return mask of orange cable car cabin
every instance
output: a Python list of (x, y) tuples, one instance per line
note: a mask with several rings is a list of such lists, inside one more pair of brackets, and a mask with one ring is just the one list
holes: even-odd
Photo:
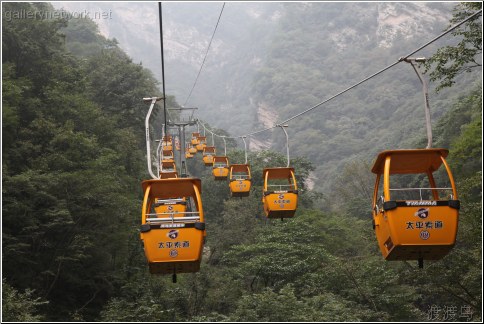
[(197, 145), (196, 143), (196, 147), (197, 151), (202, 152), (207, 145), (206, 144), (206, 137), (204, 136), (199, 136), (197, 137), (198, 143)]
[[(373, 219), (375, 232), (382, 255), (387, 260), (418, 260), (419, 267), (423, 267), (423, 260), (438, 260), (445, 256), (454, 246), (457, 232), (460, 203), (451, 171), (445, 159), (448, 154), (448, 149), (429, 149), (391, 150), (379, 153), (371, 172), (376, 173), (376, 179), (373, 196)], [(413, 180), (405, 179), (409, 175), (414, 178), (418, 176), (419, 185), (407, 186)]]
[(264, 211), (267, 218), (288, 218), (293, 217), (297, 209), (298, 191), (294, 170), (291, 166), (286, 168), (265, 168), (263, 171), (264, 184), (262, 201), (264, 206)]
[(250, 168), (248, 164), (231, 164), (230, 167), (229, 178), (230, 182), (229, 185), (232, 197), (244, 197), (249, 196), (250, 192), (251, 184), (251, 175)]
[(189, 153), (193, 155), (197, 153), (197, 150), (195, 146), (192, 145), (194, 144), (190, 145), (188, 149)]
[(174, 154), (172, 150), (167, 150), (163, 149), (162, 157), (162, 161), (170, 162), (174, 162)]
[(194, 145), (194, 147), (199, 144), (199, 140), (198, 137), (200, 137), (200, 133), (196, 132), (193, 132), (192, 134), (191, 143), (193, 147)]
[(199, 271), (205, 235), (205, 228), (204, 217), (201, 199), (201, 179), (189, 178), (179, 178), (177, 179), (154, 179), (142, 181), (142, 186), (144, 194), (140, 232), (140, 236), (151, 274), (170, 274), (194, 272)]
[(161, 167), (162, 171), (170, 172), (172, 171), (176, 171), (176, 166), (175, 162), (166, 160), (163, 160), (161, 163)]
[(164, 199), (157, 199), (155, 202), (154, 209), (157, 214), (173, 214), (174, 217), (183, 217), (187, 210), (187, 204), (186, 200), (183, 196), (182, 198)]
[(178, 178), (178, 173), (176, 171), (166, 172), (161, 171), (160, 174), (160, 179), (167, 179)]
[(217, 180), (227, 180), (227, 179), (229, 172), (229, 161), (227, 157), (225, 156), (214, 156), (213, 158), (213, 162), (212, 173), (216, 181)]
[(169, 151), (173, 150), (172, 139), (173, 138), (169, 135), (163, 137), (163, 141), (162, 144), (163, 150)]
[(213, 166), (213, 157), (215, 156), (216, 152), (216, 148), (213, 146), (207, 146), (203, 148), (203, 158), (202, 158), (205, 165), (206, 166)]
[(175, 162), (165, 160), (161, 162), (160, 179), (178, 178), (178, 175)]
[(189, 149), (186, 149), (185, 154), (186, 159), (190, 159), (194, 157), (194, 156), (190, 151)]

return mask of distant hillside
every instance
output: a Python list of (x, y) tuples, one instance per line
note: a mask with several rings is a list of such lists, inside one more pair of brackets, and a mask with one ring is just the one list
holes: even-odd
[[(250, 91), (256, 69), (261, 68), (274, 29), (283, 13), (281, 3), (253, 3), (227, 3), (218, 29), (198, 83), (187, 106), (198, 106), (202, 118), (219, 127), (230, 128), (230, 132), (239, 133), (252, 126), (255, 119), (256, 110), (250, 99)], [(200, 67), (223, 3), (163, 3), (165, 54), (165, 75), (167, 92), (176, 96), (179, 103), (184, 104)], [(109, 38), (116, 38), (120, 45), (136, 62), (140, 62), (153, 71), (154, 76), (161, 80), (160, 38), (157, 3), (128, 2), (118, 3), (91, 2), (87, 3), (67, 2), (52, 3), (57, 8), (62, 8), (76, 12), (105, 12), (111, 14), (111, 19), (95, 19), (102, 34)], [(234, 120), (227, 116), (238, 116)]]
[[(447, 20), (451, 13), (452, 5), (443, 3), (312, 3), (305, 5), (288, 3), (284, 5), (286, 14), (279, 20), (279, 31), (275, 33), (266, 59), (257, 73), (252, 90), (254, 104), (258, 110), (258, 120), (260, 128), (280, 122), (325, 100), (396, 61), (441, 33), (447, 25)], [(317, 166), (313, 175), (317, 190), (330, 191), (333, 180), (345, 164), (353, 160), (371, 163), (377, 152), (384, 149), (412, 147), (416, 139), (425, 135), (422, 87), (412, 67), (406, 63), (400, 63), (391, 69), (317, 109), (290, 122), (288, 129), (292, 156), (307, 156)], [(435, 85), (430, 83), (430, 102), (433, 124), (448, 109), (456, 95), (480, 80), (481, 74), (477, 70), (475, 75), (464, 75), (453, 89), (435, 93)], [(284, 151), (285, 137), (280, 129), (258, 135), (258, 141), (280, 152)], [(457, 42), (448, 36), (419, 52), (416, 56), (431, 56), (438, 47)]]
[[(272, 125), (316, 104), (392, 63), (437, 35), (448, 25), (454, 3), (343, 3), (329, 2), (307, 3), (229, 3), (226, 6), (201, 76), (187, 106), (198, 106), (200, 117), (216, 127), (226, 129), (231, 135), (239, 135)], [(326, 181), (347, 162), (356, 159), (371, 160), (378, 150), (396, 147), (406, 147), (424, 133), (421, 85), (409, 64), (401, 63), (392, 69), (339, 98), (290, 123), (289, 129), (291, 152), (294, 156), (307, 156), (318, 166), (313, 175), (315, 183), (320, 189), (329, 190), (331, 181)], [(176, 96), (178, 103), (184, 104), (199, 68), (221, 7), (222, 3), (167, 3), (163, 6), (167, 92)], [(141, 61), (160, 79), (160, 63), (158, 9), (156, 3), (55, 3), (70, 10), (112, 11), (112, 19), (97, 19), (101, 32), (111, 38), (115, 37), (121, 46), (137, 61)], [(434, 85), (430, 85), (430, 100), (433, 123), (448, 109), (451, 98), (480, 77), (467, 75), (451, 90), (434, 93)], [(251, 149), (272, 148), (282, 153), (285, 139), (280, 130), (263, 133), (251, 140)], [(437, 48), (453, 41), (449, 35), (416, 54), (420, 56), (430, 56)]]

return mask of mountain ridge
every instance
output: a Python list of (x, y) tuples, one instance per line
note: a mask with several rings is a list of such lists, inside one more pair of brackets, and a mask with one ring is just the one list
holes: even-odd
[[(232, 137), (268, 127), (313, 106), (384, 67), (439, 34), (447, 26), (453, 7), (451, 3), (227, 3), (200, 77), (187, 106), (196, 105), (201, 119), (216, 127), (228, 130)], [(391, 147), (408, 147), (421, 132), (423, 112), (421, 98), (421, 85), (411, 68), (402, 63), (380, 76), (290, 123), (289, 134), (291, 153), (295, 156), (307, 156), (318, 166), (316, 183), (326, 191), (330, 189), (325, 179), (342, 168), (344, 164), (355, 159), (369, 160), (377, 151)], [(164, 20), (166, 83), (167, 92), (176, 96), (179, 103), (184, 104), (199, 68), (221, 9), (221, 3), (198, 4), (168, 3), (163, 8)], [(160, 66), (157, 6), (153, 3), (134, 4), (129, 3), (117, 4), (91, 4), (99, 10), (113, 9), (113, 16), (123, 18), (116, 25), (111, 21), (110, 33), (136, 60), (140, 59), (145, 67)], [(280, 152), (284, 151), (285, 139), (277, 129), (272, 132), (264, 132), (250, 139), (249, 149), (254, 150), (271, 148)], [(433, 123), (450, 107), (448, 103), (453, 91), (445, 90), (437, 94), (430, 83), (430, 99)], [(451, 38), (444, 38), (417, 54), (430, 56), (438, 47), (451, 42)], [(130, 31), (130, 21), (140, 22), (140, 27)], [(458, 88), (463, 89), (470, 81), (468, 76)], [(161, 68), (151, 68), (155, 76), (159, 76)], [(83, 4), (65, 5), (80, 10)], [(147, 54), (142, 60), (136, 51)], [(153, 50), (146, 50), (148, 40)]]

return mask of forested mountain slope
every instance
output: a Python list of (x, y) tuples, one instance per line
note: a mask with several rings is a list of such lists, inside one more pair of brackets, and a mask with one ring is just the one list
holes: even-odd
[[(250, 86), (256, 70), (261, 67), (274, 29), (283, 12), (282, 4), (261, 2), (243, 3), (227, 3), (198, 84), (194, 90), (191, 99), (185, 104), (204, 56), (223, 3), (198, 3), (168, 2), (163, 4), (165, 50), (166, 90), (177, 97), (180, 104), (187, 106), (198, 106), (202, 118), (224, 129), (232, 123), (231, 132), (241, 132), (253, 123), (256, 117), (256, 110), (250, 98)], [(158, 10), (157, 3), (130, 2), (118, 3), (91, 2), (87, 3), (60, 2), (52, 4), (57, 8), (64, 8), (68, 10), (81, 13), (87, 10), (92, 14), (96, 12), (112, 13), (112, 19), (94, 19), (104, 36), (111, 38), (116, 38), (120, 45), (135, 61), (152, 70), (157, 79), (161, 81), (161, 70)], [(229, 114), (237, 117), (235, 122), (226, 118)]]
[[(446, 7), (442, 4), (394, 3), (330, 3), (301, 6), (289, 3), (286, 17), (280, 19), (280, 30), (274, 37), (266, 60), (256, 76), (253, 87), (254, 101), (262, 110), (273, 116), (271, 122), (280, 122), (325, 100), (398, 60), (441, 33), (446, 25)], [(314, 175), (317, 188), (324, 193), (332, 192), (332, 178), (341, 171), (344, 165), (353, 161), (364, 161), (371, 163), (375, 155), (381, 150), (395, 148), (410, 148), (417, 137), (425, 136), (425, 123), (422, 87), (417, 76), (409, 64), (403, 62), (309, 113), (289, 122), (290, 141), (293, 155), (307, 157), (317, 165)], [(429, 93), (432, 120), (434, 124), (442, 114), (449, 110), (456, 94), (480, 83), (481, 76), (480, 71), (470, 75), (462, 75), (452, 90), (445, 89), (438, 93), (434, 92), (437, 84), (430, 82)], [(284, 151), (285, 139), (280, 129), (259, 135), (259, 139), (278, 151)], [(414, 55), (420, 57), (430, 57), (439, 46), (457, 42), (449, 37), (442, 39)]]
[[(233, 135), (241, 135), (273, 125), (318, 103), (387, 66), (444, 31), (452, 14), (453, 3), (357, 3), (322, 2), (317, 3), (227, 3), (199, 80), (187, 105), (198, 105), (201, 118)], [(402, 63), (338, 98), (290, 123), (289, 131), (292, 156), (306, 156), (317, 166), (311, 177), (318, 190), (326, 194), (333, 191), (332, 176), (343, 170), (345, 164), (360, 160), (370, 163), (378, 151), (394, 147), (408, 148), (415, 139), (424, 134), (424, 115), (420, 81), (409, 64)], [(166, 49), (166, 87), (183, 106), (193, 84), (223, 3), (196, 4), (192, 3), (165, 3), (163, 8)], [(134, 59), (153, 70), (159, 80), (161, 73), (158, 44), (159, 30), (156, 4), (104, 3), (57, 3), (56, 5), (80, 12), (86, 8), (93, 12), (112, 12), (113, 19), (96, 19), (105, 34), (116, 38)], [(434, 90), (437, 84), (430, 82), (430, 101), (433, 124), (444, 113), (449, 110), (456, 93), (473, 86), (474, 82), (480, 80), (479, 74), (465, 75), (454, 86), (455, 91), (444, 90), (437, 94)], [(283, 153), (285, 138), (279, 128), (249, 139), (251, 149), (274, 149)], [(416, 56), (430, 56), (441, 46), (457, 42), (451, 37), (445, 37), (419, 52)]]
[[(138, 212), (139, 181), (144, 175), (142, 155), (144, 142), (143, 124), (146, 107), (140, 99), (148, 94), (159, 94), (156, 82), (150, 72), (131, 62), (130, 58), (112, 42), (97, 36), (93, 23), (78, 38), (91, 34), (92, 50), (80, 59), (67, 51), (60, 30), (69, 23), (61, 19), (8, 19), (7, 13), (52, 11), (53, 7), (44, 3), (2, 3), (2, 82), (2, 272), (9, 284), (20, 290), (35, 289), (35, 295), (50, 303), (43, 305), (44, 320), (62, 320), (75, 319), (76, 310), (85, 311), (88, 318), (94, 318), (96, 311), (108, 298), (130, 251), (127, 244), (135, 229), (132, 216)], [(28, 320), (21, 306), (18, 315), (4, 309), (3, 320)]]

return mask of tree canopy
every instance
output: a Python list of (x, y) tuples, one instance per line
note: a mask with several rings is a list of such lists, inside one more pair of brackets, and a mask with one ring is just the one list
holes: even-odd
[[(474, 69), (482, 67), (482, 25), (480, 17), (482, 13), (450, 33), (461, 41), (455, 46), (446, 46), (438, 49), (436, 53), (429, 58), (425, 64), (427, 70), (433, 69), (430, 74), (430, 81), (440, 81), (437, 90), (452, 86), (455, 82), (456, 77), (463, 73), (472, 71)], [(450, 20), (451, 26), (464, 20), (482, 9), (482, 2), (464, 2), (457, 5), (454, 10), (452, 19)]]

